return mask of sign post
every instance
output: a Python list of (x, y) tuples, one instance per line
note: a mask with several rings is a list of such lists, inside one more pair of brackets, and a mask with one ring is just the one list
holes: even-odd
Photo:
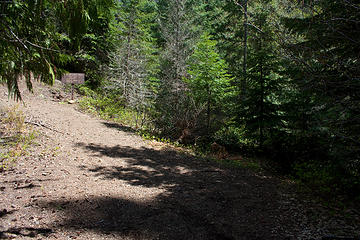
[(72, 88), (72, 101), (74, 97), (74, 85), (77, 84), (83, 84), (85, 81), (85, 74), (83, 73), (70, 73), (63, 75), (63, 76), (60, 81), (66, 84), (71, 84)]

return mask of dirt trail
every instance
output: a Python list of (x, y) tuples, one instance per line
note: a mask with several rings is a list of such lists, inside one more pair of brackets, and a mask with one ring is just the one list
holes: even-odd
[[(309, 208), (306, 202), (300, 201), (284, 182), (269, 176), (258, 174), (246, 169), (231, 170), (220, 167), (213, 163), (190, 156), (148, 141), (143, 140), (128, 128), (91, 117), (76, 110), (76, 106), (53, 101), (50, 88), (38, 84), (35, 95), (25, 93), (24, 98), (26, 106), (21, 106), (27, 116), (27, 121), (42, 133), (32, 152), (18, 163), (12, 171), (0, 173), (0, 238), (35, 239), (184, 239), (211, 239), (215, 240), (230, 239), (318, 239), (326, 234), (360, 234), (359, 226), (354, 219), (348, 221), (338, 217), (323, 217), (324, 210), (317, 207)], [(7, 100), (5, 88), (0, 88), (0, 106), (7, 106), (14, 103)]]

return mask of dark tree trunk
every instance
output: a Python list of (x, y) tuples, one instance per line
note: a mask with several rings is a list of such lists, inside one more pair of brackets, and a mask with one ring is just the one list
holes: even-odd
[(248, 30), (248, 19), (247, 4), (247, 0), (244, 0), (244, 7), (243, 5), (244, 11), (244, 28), (243, 51), (243, 79), (241, 83), (242, 98), (244, 99), (246, 90), (247, 69), (247, 48)]

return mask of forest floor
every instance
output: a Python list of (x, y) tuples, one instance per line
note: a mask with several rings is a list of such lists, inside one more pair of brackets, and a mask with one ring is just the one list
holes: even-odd
[[(360, 236), (360, 215), (357, 209), (338, 210), (325, 207), (310, 198), (296, 193), (296, 185), (288, 181), (280, 179), (262, 171), (256, 171), (246, 168), (238, 168), (234, 169), (223, 167), (212, 161), (198, 158), (165, 144), (144, 140), (129, 128), (93, 117), (78, 111), (76, 104), (67, 104), (63, 99), (69, 96), (64, 93), (62, 85), (58, 83), (52, 88), (36, 83), (34, 95), (23, 91), (24, 104), (19, 107), (26, 114), (26, 122), (40, 134), (26, 155), (22, 157), (8, 170), (0, 172), (0, 239), (139, 239), (194, 240), (258, 239), (321, 239), (325, 236)], [(0, 107), (4, 108), (16, 104), (7, 98), (7, 89), (0, 86)]]

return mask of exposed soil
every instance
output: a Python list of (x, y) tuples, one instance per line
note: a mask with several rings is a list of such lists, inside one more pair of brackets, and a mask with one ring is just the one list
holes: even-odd
[[(70, 95), (63, 93), (61, 84), (57, 83), (55, 87), (49, 88), (37, 83), (35, 94), (23, 93), (25, 105), (20, 106), (26, 114), (28, 124), (36, 129), (40, 134), (30, 152), (16, 163), (12, 169), (0, 173), (0, 239), (127, 239), (138, 240), (143, 239), (188, 240), (267, 239), (321, 239), (325, 236), (360, 236), (360, 221), (359, 212), (353, 209), (341, 214), (321, 206), (315, 202), (303, 199), (293, 191), (293, 185), (264, 173), (254, 172), (249, 169), (231, 169), (222, 167), (211, 161), (197, 158), (163, 144), (143, 140), (126, 127), (92, 117), (76, 110), (76, 105), (60, 102)], [(0, 87), (0, 108), (14, 104), (13, 100), (8, 100), (6, 87)]]

